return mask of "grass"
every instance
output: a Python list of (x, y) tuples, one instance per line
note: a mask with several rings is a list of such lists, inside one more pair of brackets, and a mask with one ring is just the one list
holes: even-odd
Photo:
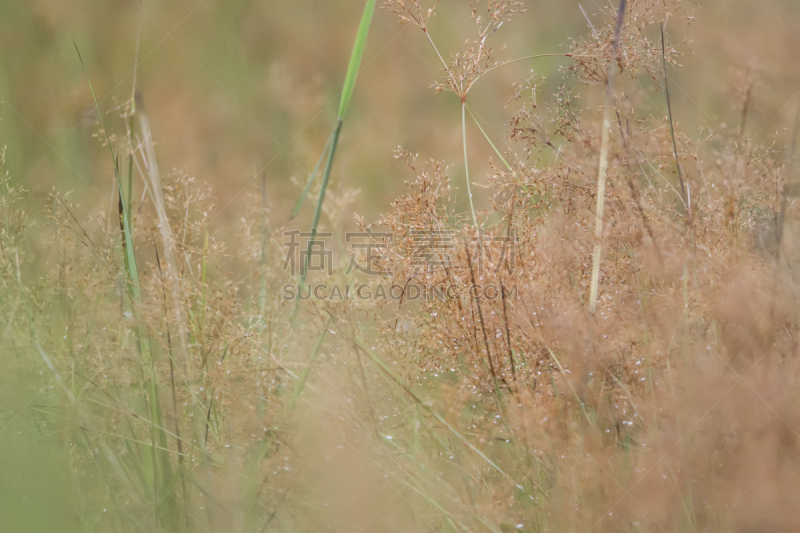
[[(449, 159), (464, 156), (466, 182), (451, 179), (449, 164), (399, 148), (395, 154), (413, 175), (381, 216), (341, 223), (334, 209), (356, 197), (331, 179), (343, 125), (351, 102), (366, 105), (371, 93), (354, 92), (377, 2), (364, 5), (341, 94), (335, 127), (293, 207), (295, 221), (321, 174), (307, 252), (298, 275), (285, 268), (284, 223), (269, 204), (281, 203), (268, 169), (243, 203), (234, 232), (214, 218), (214, 193), (183, 169), (160, 173), (159, 121), (134, 90), (130, 101), (114, 107), (95, 97), (93, 72), (78, 54), (99, 125), (98, 141), (108, 153), (95, 172), (113, 190), (114, 206), (89, 205), (90, 215), (58, 188), (42, 203), (6, 174), (0, 181), (0, 338), (5, 372), (0, 376), (0, 510), (13, 531), (489, 531), (794, 531), (800, 519), (787, 497), (797, 491), (800, 411), (796, 392), (798, 320), (793, 187), (797, 133), (750, 140), (724, 125), (696, 140), (672, 118), (686, 113), (668, 93), (669, 70), (687, 49), (665, 39), (664, 21), (677, 36), (691, 20), (680, 4), (625, 1), (592, 15), (583, 37), (566, 40), (567, 52), (496, 61), (491, 40), (531, 29), (519, 26), (522, 3), (493, 0), (466, 11), (473, 37), (461, 51), (445, 54), (446, 33), (434, 17), (439, 3), (385, 2), (387, 11), (423, 31), (419, 41), (443, 67), (435, 89), (458, 95), (462, 121), (452, 123)], [(548, 57), (564, 66), (557, 81), (535, 73), (514, 85), (503, 140), (473, 113), (485, 93), (472, 90), (477, 80), (498, 76), (502, 65)], [(475, 181), (476, 156), (467, 149), (467, 110), (498, 163), (483, 180)], [(335, 233), (332, 275), (309, 271), (310, 253), (322, 227)], [(297, 282), (320, 289), (301, 299), (282, 297)], [(748, 95), (748, 117), (758, 114), (758, 85)], [(663, 83), (666, 111), (652, 104)], [(340, 235), (356, 229), (368, 245)], [(354, 297), (364, 290), (394, 298)], [(48, 209), (40, 222), (30, 204)], [(352, 297), (334, 298), (334, 286)], [(120, 166), (127, 156), (127, 182)]]
[(612, 111), (616, 106), (614, 94), (614, 68), (618, 55), (620, 36), (624, 16), (626, 15), (626, 0), (622, 0), (618, 8), (611, 54), (611, 63), (607, 73), (607, 92), (603, 120), (600, 151), (597, 192), (595, 235), (596, 243), (594, 249), (589, 301), (589, 308), (592, 313), (596, 312), (599, 284), (599, 278), (602, 249), (604, 208), (605, 204), (607, 171), (608, 167), (608, 149)]
[[(329, 143), (323, 151), (320, 161), (327, 154), (327, 159), (311, 228), (311, 235), (309, 239), (305, 261), (301, 268), (300, 279), (300, 286), (304, 285), (312, 252), (315, 243), (323, 205), (344, 120), (347, 110), (351, 101), (363, 56), (375, 7), (376, 0), (367, 0), (357, 33), (341, 94), (337, 122), (330, 139)], [(298, 203), (294, 210), (293, 215), (297, 212), (309, 187), (317, 172), (316, 168), (310, 176), (309, 183), (304, 190)]]
[[(145, 328), (139, 326), (135, 332), (138, 342), (138, 349), (142, 358), (142, 371), (148, 388), (144, 403), (149, 407), (145, 417), (149, 421), (150, 431), (149, 449), (151, 462), (148, 471), (140, 472), (145, 467), (139, 458), (134, 466), (139, 467), (138, 478), (143, 484), (151, 484), (142, 488), (151, 495), (157, 509), (158, 523), (174, 530), (180, 524), (172, 492), (174, 485), (172, 467), (157, 381), (156, 366), (149, 335)], [(110, 135), (101, 109), (79, 51), (76, 44), (76, 50), (87, 79), (104, 132), (112, 160), (119, 198), (119, 210), (122, 247), (124, 251), (124, 265), (127, 276), (131, 308), (137, 317), (143, 300), (132, 229), (132, 219), (129, 208), (130, 204), (123, 195), (123, 184), (120, 173), (118, 154), (113, 151)]]

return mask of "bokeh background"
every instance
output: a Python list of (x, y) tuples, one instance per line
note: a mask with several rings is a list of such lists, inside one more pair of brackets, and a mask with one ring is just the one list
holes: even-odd
[[(260, 173), (265, 174), (273, 224), (284, 225), (300, 190), (291, 178), (303, 182), (315, 162), (334, 123), (340, 89), (363, 4), (354, 0), (170, 0), (27, 0), (0, 3), (0, 144), (7, 145), (6, 169), (31, 191), (32, 210), (53, 187), (68, 192), (87, 214), (111, 199), (111, 168), (106, 151), (96, 136), (99, 121), (73, 43), (78, 44), (105, 112), (113, 118), (131, 96), (134, 82), (141, 92), (151, 121), (162, 172), (179, 169), (214, 189), (215, 231), (233, 226), (248, 191), (258, 191)], [(333, 175), (333, 191), (360, 190), (351, 210), (371, 218), (385, 210), (410, 176), (407, 169), (393, 160), (392, 151), (397, 145), (453, 164), (453, 174), (462, 173), (459, 102), (450, 94), (435, 95), (429, 87), (440, 75), (436, 57), (417, 28), (400, 25), (388, 10), (377, 11)], [(681, 69), (672, 70), (674, 115), (682, 130), (699, 137), (702, 126), (726, 122), (738, 127), (741, 110), (731, 105), (730, 93), (743, 93), (749, 71), (754, 79), (746, 126), (748, 135), (769, 136), (791, 127), (795, 117), (800, 69), (800, 4), (792, 0), (710, 0), (684, 3), (695, 19), (690, 28), (666, 27), (674, 45), (687, 38)], [(581, 8), (592, 18), (601, 9), (600, 0), (528, 0), (528, 11), (492, 36), (495, 49), (507, 45), (498, 60), (563, 51), (568, 41), (590, 30)], [(513, 83), (534, 71), (556, 85), (566, 59), (554, 58), (511, 64), (484, 78), (474, 89), (470, 104), (497, 146), (503, 147)], [(459, 51), (475, 34), (466, 0), (441, 1), (430, 31), (444, 53)], [(475, 181), (486, 173), (491, 149), (474, 126), (468, 134)], [(309, 201), (296, 225), (309, 224), (314, 203)], [(111, 127), (124, 135), (121, 120)]]
[[(338, 97), (364, 2), (359, 0), (1, 0), (0, 9), (0, 146), (6, 146), (5, 171), (30, 191), (24, 203), (31, 219), (43, 225), (50, 191), (71, 192), (78, 220), (107, 209), (113, 197), (111, 164), (99, 134), (99, 119), (74, 46), (79, 48), (113, 132), (125, 134), (120, 115), (135, 88), (141, 92), (151, 122), (161, 173), (186, 172), (213, 191), (212, 232), (223, 237), (240, 230), (241, 216), (264, 176), (272, 226), (286, 225), (307, 173), (312, 169), (336, 120)], [(667, 26), (672, 44), (683, 42), (681, 67), (670, 70), (673, 112), (680, 130), (697, 140), (709, 125), (740, 128), (743, 102), (749, 101), (744, 133), (767, 145), (794, 128), (800, 102), (800, 4), (797, 0), (686, 0), (685, 9), (695, 17), (690, 26)], [(454, 178), (463, 176), (459, 101), (451, 94), (435, 94), (430, 87), (440, 74), (437, 58), (418, 29), (400, 25), (390, 12), (377, 11), (334, 167), (330, 192), (359, 191), (340, 218), (345, 226), (353, 227), (355, 213), (371, 220), (387, 209), (412, 175), (392, 157), (397, 146), (451, 163)], [(0, 405), (3, 411), (0, 445), (0, 529), (43, 531), (69, 530), (70, 497), (80, 497), (69, 482), (68, 455), (55, 435), (45, 435), (33, 445), (24, 432), (25, 418), (17, 415), (29, 407), (34, 393), (21, 386), (16, 376), (0, 371)], [(569, 41), (591, 31), (583, 10), (594, 21), (605, 0), (526, 0), (527, 10), (491, 38), (501, 60), (537, 54), (565, 52)], [(492, 141), (501, 149), (512, 149), (505, 136), (514, 84), (534, 71), (554, 86), (561, 82), (565, 58), (548, 58), (505, 66), (480, 81), (471, 94), (470, 105)], [(430, 31), (443, 53), (458, 52), (475, 35), (467, 0), (442, 0)], [(472, 178), (478, 182), (487, 174), (492, 149), (472, 122), (468, 131)], [(307, 202), (293, 227), (309, 227), (314, 200)], [(320, 447), (334, 441), (319, 429), (307, 441)], [(372, 509), (359, 498), (343, 509)], [(477, 206), (488, 206), (487, 195), (476, 189)], [(666, 114), (663, 96), (650, 103)], [(142, 183), (136, 184), (136, 199), (142, 196)], [(336, 470), (330, 480), (345, 476)], [(339, 487), (331, 480), (331, 494)]]

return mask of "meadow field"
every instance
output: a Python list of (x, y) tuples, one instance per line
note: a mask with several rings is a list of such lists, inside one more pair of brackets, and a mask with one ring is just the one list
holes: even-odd
[(25, 0), (0, 4), (0, 532), (712, 532), (800, 532), (800, 165), (800, 4), (794, 0), (328, 0), (71, 0)]

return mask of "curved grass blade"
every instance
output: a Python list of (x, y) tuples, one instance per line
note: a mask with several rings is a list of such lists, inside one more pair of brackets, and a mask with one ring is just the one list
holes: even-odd
[(462, 101), (462, 136), (465, 168), (467, 191), (469, 201), (471, 217), (472, 217), (473, 224), (477, 229), (478, 225), (474, 207), (473, 198), (469, 176), (468, 156), (466, 136), (466, 122), (465, 113), (466, 105), (465, 101)]
[(321, 351), (322, 347), (330, 325), (330, 320), (325, 326), (306, 362), (306, 367), (300, 377), (291, 395), (290, 404), (293, 408), (296, 404), (297, 400), (303, 392), (306, 383), (311, 372), (312, 366)]
[(500, 474), (508, 480), (518, 489), (523, 490), (523, 486), (518, 483), (508, 474), (493, 461), (476, 447), (442, 417), (439, 413), (423, 402), (421, 398), (414, 393), (408, 385), (398, 376), (394, 372), (380, 357), (369, 349), (363, 340), (353, 333), (336, 325), (336, 327), (364, 353), (397, 385), (407, 394), (424, 410), (432, 416), (466, 446), (484, 460)]
[[(377, 0), (368, 0), (365, 6), (354, 45), (342, 92), (337, 123), (332, 135), (325, 169), (311, 229), (311, 235), (308, 244), (306, 259), (301, 267), (300, 285), (304, 284), (307, 272), (308, 263), (315, 242), (319, 221), (327, 187), (345, 115), (351, 99), (361, 62), (375, 6)], [(298, 310), (299, 298), (295, 303), (291, 321), (293, 322)]]
[(676, 162), (677, 169), (681, 190), (682, 200), (687, 210), (688, 217), (691, 221), (691, 203), (690, 199), (687, 195), (682, 169), (679, 158), (675, 136), (673, 116), (672, 113), (668, 81), (666, 56), (665, 55), (665, 43), (664, 24), (662, 23), (660, 27), (661, 33), (661, 42), (664, 78), (664, 84), (670, 127), (670, 131), (674, 155)]
[[(301, 265), (300, 286), (304, 285), (308, 269), (310, 258), (312, 257), (313, 247), (314, 246), (326, 190), (329, 180), (335, 154), (343, 123), (340, 119), (333, 133), (331, 148), (328, 154), (327, 162), (317, 203), (314, 217), (311, 229), (311, 235), (309, 239), (305, 259)], [(296, 315), (300, 301), (298, 297), (296, 301), (292, 315), (292, 323)]]
[(290, 216), (290, 220), (296, 217), (303, 203), (307, 196), (313, 182), (320, 168), (331, 145), (333, 137), (333, 133), (329, 138), (319, 159), (314, 169), (309, 176), (306, 184)]
[[(151, 450), (153, 461), (162, 479), (161, 486), (168, 487), (172, 481), (172, 475), (166, 435), (163, 429), (158, 391), (156, 383), (156, 371), (152, 347), (145, 328), (137, 325), (137, 337), (148, 383), (148, 390), (150, 397), (148, 403), (152, 439)], [(131, 298), (134, 302), (133, 310), (136, 311), (135, 301), (141, 303), (142, 297), (131, 227), (131, 220), (127, 202), (124, 197), (119, 166), (119, 159), (115, 153), (100, 105), (92, 86), (86, 67), (76, 43), (74, 44), (85, 75), (103, 127), (114, 167), (114, 172), (119, 194), (119, 203), (122, 213), (123, 246), (125, 255), (125, 265), (130, 283)], [(159, 509), (159, 516), (164, 523), (171, 523), (175, 515), (173, 498), (160, 498)], [(154, 484), (154, 495), (159, 489), (157, 480)]]
[(121, 201), (123, 225), (123, 230), (125, 237), (125, 241), (124, 245), (125, 251), (126, 266), (132, 286), (132, 295), (134, 299), (138, 299), (140, 295), (140, 291), (138, 271), (136, 263), (130, 223), (130, 218), (128, 202), (126, 202), (123, 193), (123, 188), (120, 175), (118, 159), (114, 153), (110, 137), (100, 105), (95, 93), (87, 70), (77, 45), (74, 43), (82, 67), (88, 83), (93, 99), (95, 103), (106, 138), (112, 161), (113, 161), (115, 178), (117, 182)]
[(508, 170), (513, 172), (513, 169), (498, 149), (484, 130), (475, 116), (468, 106), (466, 108), (470, 115), (489, 144), (496, 154), (500, 159), (504, 165)]
[(365, 6), (361, 21), (359, 27), (345, 79), (338, 115), (339, 120), (343, 119), (345, 115), (351, 99), (364, 51), (371, 21), (375, 6), (377, 0), (368, 0)]

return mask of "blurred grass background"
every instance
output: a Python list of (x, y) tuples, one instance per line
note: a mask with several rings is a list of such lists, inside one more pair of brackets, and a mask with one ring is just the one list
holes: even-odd
[[(214, 189), (215, 207), (214, 231), (222, 235), (234, 229), (246, 192), (258, 191), (257, 175), (265, 174), (273, 224), (285, 225), (300, 189), (290, 178), (302, 181), (317, 159), (335, 119), (343, 73), (363, 4), (353, 1), (176, 0), (165, 2), (122, 0), (31, 0), (0, 3), (0, 145), (7, 145), (6, 171), (31, 191), (26, 200), (32, 218), (39, 219), (49, 190), (70, 191), (86, 217), (112, 198), (112, 174), (107, 152), (93, 135), (98, 131), (96, 112), (72, 42), (79, 46), (107, 115), (130, 97), (134, 77), (149, 112), (162, 170), (183, 169)], [(454, 164), (454, 174), (461, 172), (460, 106), (449, 93), (435, 96), (429, 87), (439, 74), (436, 59), (417, 30), (398, 25), (389, 12), (377, 12), (333, 176), (333, 190), (345, 187), (362, 190), (352, 209), (370, 219), (386, 210), (409, 176), (406, 169), (393, 161), (392, 150), (398, 145)], [(727, 122), (736, 128), (742, 110), (731, 108), (721, 95), (742, 89), (736, 72), (753, 66), (757, 75), (747, 121), (748, 134), (766, 138), (791, 127), (796, 113), (800, 76), (800, 4), (792, 0), (710, 0), (697, 4), (685, 2), (697, 19), (688, 36), (691, 51), (674, 74), (673, 110), (683, 130), (698, 135), (704, 124)], [(5, 375), (0, 382), (0, 515), (9, 531), (71, 531), (69, 498), (78, 497), (66, 480), (69, 451), (56, 444), (56, 435), (39, 434), (32, 442), (28, 418), (15, 415), (27, 408), (41, 406), (54, 391), (27, 389), (25, 375)], [(501, 59), (562, 51), (570, 36), (585, 34), (587, 23), (576, 1), (527, 1), (528, 11), (494, 37), (496, 45), (509, 44)], [(511, 112), (506, 108), (512, 84), (532, 69), (556, 84), (560, 59), (545, 59), (501, 68), (477, 85), (470, 104), (497, 146), (506, 146), (501, 134)], [(441, 50), (458, 50), (473, 30), (462, 0), (443, 2), (432, 26)], [(491, 149), (477, 130), (468, 133), (475, 182), (487, 172)], [(308, 226), (313, 202), (308, 202), (296, 227)], [(589, 16), (598, 10), (593, 1), (582, 2)]]
[[(150, 116), (162, 169), (183, 169), (214, 189), (219, 229), (236, 217), (243, 190), (258, 189), (254, 177), (263, 170), (267, 178), (273, 223), (284, 223), (299, 189), (289, 181), (293, 175), (302, 182), (314, 164), (335, 119), (337, 96), (362, 4), (350, 1), (175, 0), (170, 2), (77, 0), (71, 1), (35, 0), (3, 3), (0, 7), (0, 98), (0, 139), (8, 146), (7, 169), (39, 198), (52, 188), (75, 191), (75, 201), (87, 207), (110, 198), (110, 166), (99, 142), (91, 137), (97, 130), (97, 117), (72, 43), (79, 45), (106, 111), (131, 97), (138, 35), (140, 43), (135, 77)], [(350, 120), (333, 176), (333, 185), (361, 189), (356, 211), (371, 217), (385, 210), (407, 177), (405, 168), (392, 163), (392, 149), (398, 145), (453, 163), (460, 173), (459, 107), (451, 95), (437, 95), (428, 88), (439, 76), (436, 59), (419, 30), (399, 25), (387, 11), (378, 10), (369, 41)], [(674, 101), (676, 120), (690, 133), (709, 121), (737, 123), (740, 110), (730, 109), (720, 93), (737, 89), (735, 70), (755, 65), (757, 79), (748, 118), (749, 134), (761, 127), (766, 135), (787, 127), (793, 121), (798, 74), (800, 7), (790, 0), (742, 1), (685, 2), (696, 19), (688, 37), (693, 55), (686, 55), (675, 77)], [(561, 50), (569, 37), (581, 35), (588, 25), (577, 2), (531, 1), (528, 11), (493, 37), (495, 46), (508, 45), (500, 60)], [(556, 84), (562, 59), (554, 58), (514, 64), (495, 71), (476, 87), (471, 106), (500, 147), (512, 84), (532, 69)], [(461, 1), (441, 3), (432, 30), (442, 51), (457, 50), (473, 29)], [(468, 135), (476, 182), (485, 174), (491, 149), (477, 130)], [(598, 10), (598, 4), (588, 0), (581, 5), (590, 16)], [(306, 205), (300, 224), (307, 224), (312, 208)]]

